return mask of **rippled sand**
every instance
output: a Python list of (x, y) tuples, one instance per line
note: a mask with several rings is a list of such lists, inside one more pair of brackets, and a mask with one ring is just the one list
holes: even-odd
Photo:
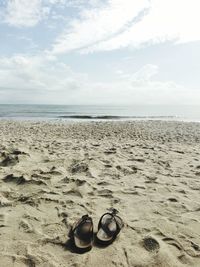
[[(75, 267), (79, 266), (96, 267), (128, 266), (133, 267), (200, 267), (200, 124), (171, 122), (100, 122), (60, 124), (35, 122), (18, 122), (0, 121), (0, 128), (0, 266), (18, 266)], [(104, 249), (94, 246), (90, 252), (83, 254), (74, 254), (66, 244), (68, 239), (67, 235), (72, 223), (85, 214), (92, 215), (96, 227), (101, 215), (110, 207), (114, 207), (119, 210), (125, 225), (118, 239), (111, 245)]]

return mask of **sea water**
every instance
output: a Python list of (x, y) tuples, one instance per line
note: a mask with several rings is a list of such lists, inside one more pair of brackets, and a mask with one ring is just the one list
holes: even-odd
[(63, 121), (70, 120), (162, 120), (185, 121), (193, 121), (200, 122), (200, 105), (175, 105), (139, 105), (125, 106), (103, 105), (22, 105), (4, 104), (0, 104), (0, 118), (3, 119), (30, 120), (59, 120)]

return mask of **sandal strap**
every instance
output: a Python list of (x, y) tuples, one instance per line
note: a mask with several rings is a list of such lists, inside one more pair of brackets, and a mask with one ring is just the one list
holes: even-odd
[[(87, 215), (83, 215), (82, 217), (74, 228), (72, 227), (69, 234), (69, 237), (73, 237), (75, 235), (79, 238), (85, 241), (86, 241), (90, 240), (93, 236), (93, 231), (89, 231), (88, 233), (83, 233), (80, 231), (79, 231), (81, 226), (83, 226), (83, 224), (87, 222), (87, 219), (89, 224), (90, 222), (93, 227), (93, 224), (91, 218)], [(78, 234), (76, 233), (78, 230)]]
[[(111, 212), (113, 213), (107, 213), (103, 214), (99, 222), (98, 229), (102, 228), (106, 234), (110, 237), (115, 236), (119, 233), (123, 226), (123, 223), (122, 219), (118, 216), (116, 216), (116, 212)], [(108, 227), (111, 222), (111, 220), (115, 220), (114, 221), (116, 224), (116, 230), (110, 230), (109, 227)], [(113, 218), (111, 219), (110, 220), (109, 218), (107, 223), (102, 224), (102, 219), (105, 215), (109, 215)], [(117, 219), (115, 218), (117, 218), (122, 222), (121, 226), (119, 223)]]

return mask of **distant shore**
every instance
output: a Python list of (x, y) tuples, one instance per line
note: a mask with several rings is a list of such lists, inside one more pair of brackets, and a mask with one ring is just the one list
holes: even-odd
[[(39, 266), (62, 267), (66, 266), (109, 267), (196, 267), (200, 266), (200, 201), (199, 197), (200, 185), (200, 123), (165, 121), (106, 121), (78, 122), (70, 121), (66, 123), (59, 121), (21, 121), (0, 119), (0, 238), (1, 242), (0, 253), (0, 266)], [(117, 240), (111, 245), (104, 249), (94, 246), (90, 252), (81, 255), (71, 252), (66, 245), (68, 238), (67, 234), (72, 224), (84, 214), (90, 214), (94, 219), (95, 230), (101, 215), (110, 207), (116, 208), (125, 222), (125, 226)], [(157, 244), (156, 249), (153, 245), (152, 240)], [(150, 241), (145, 244), (144, 239)]]

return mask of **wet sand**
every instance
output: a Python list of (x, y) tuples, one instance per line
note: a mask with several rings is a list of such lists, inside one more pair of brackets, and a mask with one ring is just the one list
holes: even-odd
[[(200, 267), (200, 123), (164, 122), (157, 121), (119, 122), (63, 123), (29, 122), (0, 121), (0, 266), (29, 267), (37, 266), (54, 267), (75, 267), (79, 266), (96, 267), (128, 266), (133, 267)], [(99, 218), (110, 207), (116, 208), (126, 224), (118, 239), (111, 245), (106, 248), (100, 248), (94, 245), (90, 252), (83, 254), (75, 254), (66, 244), (68, 239), (67, 235), (72, 223), (85, 214), (90, 214), (93, 218), (96, 230)]]

